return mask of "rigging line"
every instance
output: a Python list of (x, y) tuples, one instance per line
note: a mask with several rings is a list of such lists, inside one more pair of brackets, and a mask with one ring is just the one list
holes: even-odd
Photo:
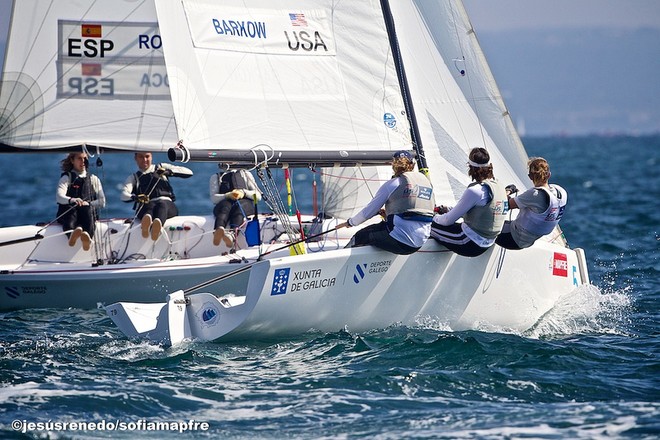
[[(477, 120), (484, 149), (486, 146), (485, 135), (479, 112), (479, 107), (477, 103), (478, 102), (474, 95), (471, 78), (471, 69), (465, 69), (465, 74), (468, 84), (471, 99), (473, 103), (473, 107)], [(462, 42), (458, 32), (456, 13), (452, 1), (450, 1), (449, 6), (454, 24), (454, 28), (456, 36), (456, 39), (463, 62), (466, 60)], [(468, 23), (469, 27), (467, 34), (472, 33), (474, 36), (474, 29), (468, 18)]]
[(271, 199), (273, 198), (273, 194), (271, 193), (271, 189), (268, 185), (266, 181), (266, 177), (264, 175), (264, 168), (257, 168), (257, 174), (262, 184), (264, 191), (264, 195), (263, 200), (270, 209), (270, 210), (274, 212), (275, 208)]
[(333, 174), (328, 173), (321, 171), (316, 170), (318, 169), (312, 169), (311, 171), (323, 177), (329, 177), (338, 179), (349, 180), (357, 180), (371, 182), (386, 182), (391, 179), (369, 178), (363, 177), (365, 178), (350, 177)]
[[(100, 235), (100, 240), (103, 245), (102, 249), (97, 249), (97, 261), (101, 261), (110, 259), (113, 251), (111, 237), (113, 228), (110, 226), (110, 222), (106, 221), (106, 233), (101, 235), (100, 226), (103, 222), (99, 216), (99, 228), (95, 228), (95, 235)], [(105, 169), (100, 158), (102, 152), (97, 148), (98, 159), (95, 164), (96, 171), (100, 170), (101, 178), (99, 178), (99, 174), (97, 174), (97, 179), (101, 179), (99, 183), (102, 189), (102, 181), (106, 181)], [(108, 207), (107, 198), (104, 190), (104, 195), (106, 202), (104, 207), (98, 210), (98, 214), (104, 213), (104, 217), (108, 218)]]
[(95, 225), (94, 229), (94, 233), (91, 238), (93, 241), (94, 255), (97, 262), (101, 261), (103, 260), (102, 247), (98, 244), (103, 242), (103, 235), (101, 231), (100, 213), (102, 208), (97, 208), (99, 209), (92, 208), (92, 219)]
[[(21, 269), (25, 267), (25, 265), (29, 263), (34, 261), (38, 262), (41, 260), (31, 258), (37, 251), (41, 247), (42, 241), (35, 241), (35, 245), (26, 257), (25, 260), (14, 269), (12, 270), (16, 271)], [(61, 236), (67, 233), (63, 231), (43, 238), (43, 242), (46, 240)]]
[(500, 248), (500, 251), (497, 259), (496, 272), (496, 278), (499, 278), (500, 274), (502, 270), (505, 258), (506, 250), (505, 248)]
[(248, 263), (242, 267), (234, 270), (213, 278), (191, 287), (184, 289), (183, 290), (185, 296), (196, 290), (203, 288), (227, 278), (234, 276), (247, 270), (256, 264), (262, 261), (263, 257), (275, 252), (289, 248), (302, 243), (309, 242), (309, 240), (316, 238), (328, 233), (336, 231), (336, 227), (320, 233), (303, 239), (298, 239), (293, 242), (268, 251), (260, 255), (255, 261)]
[[(275, 156), (275, 150), (271, 146), (267, 144), (262, 143), (256, 145), (249, 150), (252, 152), (254, 159), (255, 166), (248, 170), (253, 170), (261, 166), (267, 166), (268, 162)], [(259, 162), (258, 157), (258, 152), (262, 153), (264, 157), (263, 161)], [(262, 147), (267, 147), (270, 151), (270, 157), (267, 153)]]
[(297, 201), (296, 192), (293, 183), (293, 169), (290, 169), (290, 178), (291, 186), (290, 184), (291, 190), (291, 192), (295, 209), (298, 210), (299, 208)]
[[(92, 176), (96, 177), (100, 185), (100, 178), (91, 172), (89, 164), (86, 168), (88, 185), (84, 185), (85, 191), (83, 195), (83, 200), (90, 200), (88, 201), (92, 221), (94, 225), (94, 233), (90, 239), (93, 239), (95, 244), (94, 249), (94, 254), (97, 262), (99, 259), (99, 255), (100, 251), (99, 246), (95, 246), (99, 242), (98, 237), (100, 233), (100, 222), (97, 226), (97, 222), (99, 219), (99, 213), (100, 209), (92, 205), (93, 201), (98, 200), (98, 187), (95, 186), (93, 181)], [(83, 146), (83, 151), (90, 157), (85, 145)], [(73, 183), (70, 178), (69, 186)]]
[(271, 202), (269, 206), (281, 223), (285, 232), (291, 241), (295, 241), (297, 238), (297, 234), (294, 230), (291, 224), (290, 218), (286, 213), (286, 209), (278, 191), (275, 183), (269, 168), (266, 168), (266, 173), (268, 178), (264, 177), (264, 173), (258, 170), (258, 174), (266, 191), (268, 194), (268, 198)]
[(361, 181), (365, 183), (365, 185), (367, 188), (372, 199), (374, 195), (370, 187), (364, 174), (362, 167), (357, 167), (357, 168), (359, 172), (362, 177)]
[[(147, 185), (147, 188), (151, 187), (150, 191), (146, 194), (149, 199), (151, 195), (155, 189), (160, 178), (156, 178), (156, 182), (154, 184), (154, 176), (155, 170), (153, 172)], [(132, 225), (135, 221), (142, 206), (146, 205), (148, 203), (139, 202), (136, 200), (137, 205), (133, 205), (135, 206), (134, 212), (135, 211), (134, 215), (132, 216), (130, 224)], [(131, 175), (135, 178), (135, 182), (133, 190), (136, 191), (139, 187), (139, 177), (134, 173)], [(131, 228), (130, 226), (125, 232), (125, 234), (128, 234)]]
[[(57, 221), (62, 217), (68, 213), (73, 209), (77, 207), (77, 205), (71, 205), (68, 209), (61, 214), (56, 217), (51, 221), (45, 225), (36, 233), (39, 234), (49, 226), (56, 222)], [(87, 202), (91, 204), (92, 199), (91, 198), (91, 193), (89, 193), (90, 189), (89, 188), (87, 193), (86, 193), (82, 199)], [(90, 186), (91, 184), (91, 176), (90, 178)], [(72, 183), (70, 180), (70, 184)], [(97, 178), (98, 180), (98, 175)]]

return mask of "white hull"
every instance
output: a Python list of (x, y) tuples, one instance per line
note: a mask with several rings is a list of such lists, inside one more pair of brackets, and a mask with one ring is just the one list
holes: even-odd
[(271, 259), (255, 264), (251, 269), (246, 295), (219, 297), (206, 293), (188, 295), (186, 299), (181, 291), (168, 296), (169, 302), (159, 304), (115, 304), (106, 308), (110, 316), (123, 332), (132, 337), (146, 337), (157, 342), (176, 343), (184, 339), (201, 340), (232, 339), (299, 334), (312, 329), (330, 332), (346, 328), (350, 331), (363, 331), (399, 323), (409, 325), (429, 318), (447, 325), (453, 330), (482, 329), (523, 331), (530, 328), (564, 296), (588, 281), (581, 253), (545, 242), (539, 242), (532, 248), (521, 251), (504, 251), (497, 246), (478, 258), (459, 257), (429, 240), (422, 250), (410, 256), (399, 256), (369, 247), (336, 250), (319, 254)]
[[(68, 246), (67, 239), (59, 225), (52, 225), (42, 232), (44, 238), (0, 247), (0, 311), (30, 308), (92, 308), (120, 301), (162, 301), (163, 293), (191, 287), (233, 270), (257, 259), (259, 252), (257, 247), (247, 248), (239, 235), (243, 250), (228, 254), (229, 249), (225, 245), (212, 246), (213, 220), (211, 216), (180, 216), (167, 221), (159, 239), (155, 242), (149, 238), (142, 238), (139, 224), (133, 227), (122, 219), (103, 221), (98, 226), (97, 240), (89, 251), (84, 251), (79, 242), (73, 247)], [(245, 294), (247, 274), (240, 274), (208, 287), (213, 292)], [(34, 236), (41, 228), (37, 226), (20, 226), (0, 229), (0, 243)], [(275, 240), (274, 244), (262, 247), (262, 253), (281, 246), (279, 223), (262, 219), (262, 236), (266, 242)], [(340, 248), (347, 241), (333, 233), (324, 244), (329, 248)], [(311, 225), (311, 217), (306, 217), (304, 224)], [(337, 221), (327, 222), (331, 228)], [(288, 249), (279, 252), (288, 255)]]

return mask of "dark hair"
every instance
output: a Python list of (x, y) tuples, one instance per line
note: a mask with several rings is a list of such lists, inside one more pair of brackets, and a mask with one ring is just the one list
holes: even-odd
[(492, 164), (490, 164), (490, 156), (487, 150), (481, 147), (471, 149), (469, 156), (469, 160), (478, 164), (489, 164), (487, 167), (476, 167), (469, 165), (468, 174), (472, 179), (478, 182), (488, 179), (493, 179), (494, 177)]
[[(73, 158), (78, 154), (85, 154), (81, 152), (70, 152), (65, 158), (61, 160), (60, 165), (61, 163), (61, 168), (63, 172), (68, 173), (72, 171), (73, 169)], [(88, 167), (88, 162), (89, 161), (85, 160), (84, 167), (86, 170)]]

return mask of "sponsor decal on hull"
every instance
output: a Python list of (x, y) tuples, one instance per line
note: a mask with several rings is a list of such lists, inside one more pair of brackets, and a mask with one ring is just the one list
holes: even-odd
[(197, 314), (196, 316), (203, 326), (208, 327), (214, 326), (218, 322), (219, 318), (219, 313), (216, 307), (210, 302), (206, 302)]
[(271, 288), (271, 296), (284, 294), (288, 292), (301, 292), (332, 287), (336, 285), (336, 277), (328, 277), (323, 275), (322, 269), (318, 268), (296, 271), (292, 273), (290, 268), (282, 268), (275, 271)]
[(271, 289), (271, 295), (278, 295), (286, 293), (287, 288), (290, 274), (290, 268), (283, 268), (275, 271), (275, 272)]
[(568, 277), (568, 268), (567, 255), (559, 252), (554, 252), (553, 260), (552, 265), (552, 274), (555, 276)]
[(46, 295), (48, 290), (46, 286), (4, 286), (5, 293), (9, 298), (16, 299), (24, 295)]
[(361, 263), (355, 266), (355, 272), (353, 276), (353, 280), (355, 284), (359, 284), (363, 280), (370, 274), (375, 274), (384, 273), (388, 271), (391, 265), (392, 261), (391, 259), (387, 260), (382, 260), (369, 263)]

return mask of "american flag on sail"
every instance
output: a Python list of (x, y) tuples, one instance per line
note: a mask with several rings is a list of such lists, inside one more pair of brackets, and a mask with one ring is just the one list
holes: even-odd
[(292, 26), (308, 26), (308, 24), (303, 13), (289, 13), (289, 15), (291, 22)]

